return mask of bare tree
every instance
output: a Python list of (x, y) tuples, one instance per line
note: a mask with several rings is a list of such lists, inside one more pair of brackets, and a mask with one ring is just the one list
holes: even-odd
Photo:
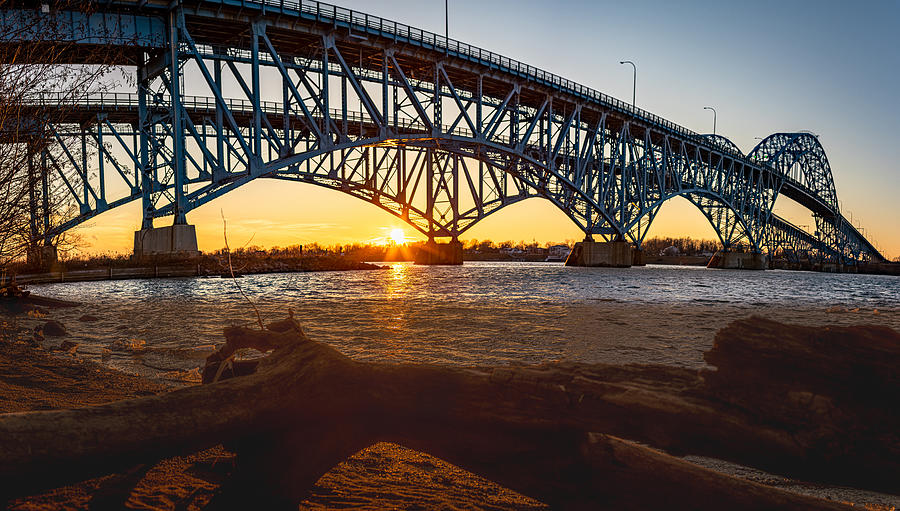
[(49, 1), (39, 4), (0, 0), (0, 134), (0, 269), (28, 255), (40, 261), (42, 245), (66, 245), (65, 235), (53, 232), (52, 227), (59, 219), (71, 216), (73, 205), (62, 190), (63, 184), (60, 176), (71, 170), (58, 167), (63, 158), (47, 158), (62, 149), (52, 143), (48, 128), (53, 123), (67, 119), (68, 107), (76, 104), (88, 94), (110, 88), (116, 84), (106, 78), (115, 70), (122, 49), (111, 46), (84, 45), (77, 34), (87, 34), (86, 26), (78, 26), (86, 16), (59, 16), (65, 10), (87, 15), (93, 3), (68, 0)]

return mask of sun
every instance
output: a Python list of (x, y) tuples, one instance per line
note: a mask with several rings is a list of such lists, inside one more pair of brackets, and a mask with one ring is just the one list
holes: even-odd
[(406, 238), (405, 233), (402, 229), (398, 228), (393, 228), (390, 233), (390, 239), (396, 244), (401, 245), (406, 242)]

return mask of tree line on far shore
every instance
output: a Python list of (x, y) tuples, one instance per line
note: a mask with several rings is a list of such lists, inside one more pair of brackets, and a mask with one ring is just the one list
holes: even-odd
[[(426, 242), (412, 241), (404, 244), (352, 243), (327, 244), (314, 242), (302, 245), (298, 244), (270, 247), (250, 246), (231, 249), (231, 254), (236, 260), (259, 262), (276, 261), (297, 263), (302, 257), (339, 257), (357, 261), (405, 261), (414, 259), (416, 250)], [(471, 239), (462, 241), (465, 259), (518, 259), (541, 260), (547, 255), (557, 254), (573, 247), (575, 242), (571, 239), (559, 242), (500, 241)], [(654, 237), (644, 241), (642, 248), (647, 256), (671, 255), (686, 256), (708, 256), (715, 253), (720, 247), (719, 241), (686, 237)], [(76, 256), (62, 257), (57, 266), (69, 270), (114, 267), (129, 267), (146, 263), (135, 259), (129, 254), (118, 253), (86, 254)], [(229, 252), (224, 248), (204, 253), (199, 258), (224, 259)], [(21, 273), (29, 269), (22, 259), (5, 268), (11, 273)], [(171, 260), (184, 258), (162, 257), (157, 259)], [(900, 262), (900, 258), (895, 258), (894, 262)]]
[[(360, 261), (393, 261), (412, 260), (417, 250), (425, 241), (412, 241), (404, 244), (352, 243), (327, 244), (314, 242), (302, 245), (298, 244), (271, 247), (249, 246), (230, 249), (231, 255), (241, 260), (268, 260), (281, 261), (294, 260), (306, 256), (312, 257), (337, 256)], [(544, 256), (565, 251), (574, 246), (574, 240), (552, 242), (500, 241), (471, 239), (462, 241), (464, 254), (473, 257), (507, 256), (514, 258), (525, 255)], [(643, 246), (646, 254), (657, 255), (669, 247), (676, 247), (678, 255), (703, 255), (714, 252), (719, 248), (718, 242), (687, 237), (662, 237), (645, 240)], [(126, 267), (141, 263), (128, 254), (119, 253), (104, 253), (62, 257), (59, 264), (69, 270), (105, 267)], [(223, 248), (206, 252), (201, 257), (221, 258), (228, 254), (228, 249)], [(26, 269), (24, 260), (10, 266), (14, 274)]]

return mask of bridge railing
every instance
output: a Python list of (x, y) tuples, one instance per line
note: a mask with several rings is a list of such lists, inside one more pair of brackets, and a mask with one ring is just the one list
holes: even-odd
[[(95, 109), (99, 111), (112, 111), (124, 109), (133, 110), (139, 108), (139, 95), (135, 93), (111, 92), (100, 92), (74, 97), (64, 92), (45, 92), (25, 97), (25, 104), (31, 107), (75, 108)], [(188, 110), (214, 112), (217, 107), (217, 100), (212, 96), (181, 96), (181, 105)], [(370, 117), (362, 111), (347, 110), (346, 114), (342, 109), (329, 109), (329, 115), (340, 122), (345, 121), (351, 124), (372, 122)], [(254, 111), (253, 102), (245, 99), (223, 98), (226, 106), (232, 112), (249, 115)], [(397, 128), (405, 130), (416, 130), (426, 133), (426, 125), (419, 120), (414, 118), (401, 119), (397, 124)], [(267, 114), (278, 115), (283, 114), (283, 103), (272, 101), (260, 101), (260, 110)], [(449, 125), (444, 124), (441, 129), (443, 133), (473, 138), (473, 134), (464, 127), (458, 126), (451, 130)], [(322, 115), (317, 115), (317, 119), (322, 119)], [(169, 103), (164, 102), (167, 109)], [(290, 114), (299, 117), (296, 113)], [(148, 107), (153, 108), (152, 104)]]
[(714, 149), (742, 160), (754, 166), (760, 166), (759, 162), (752, 162), (742, 153), (719, 141), (706, 139), (701, 135), (673, 122), (626, 102), (558, 75), (467, 43), (401, 23), (327, 3), (313, 0), (259, 0), (255, 2), (232, 0), (220, 0), (220, 3), (245, 5), (255, 3), (264, 8), (277, 8), (282, 11), (294, 11), (299, 14), (303, 14), (322, 22), (332, 21), (345, 23), (349, 28), (360, 27), (367, 31), (415, 43), (464, 58), (477, 61), (491, 67), (542, 82), (564, 91), (590, 99), (607, 107), (638, 118), (650, 124), (667, 129), (695, 142), (699, 145)]
[(108, 108), (133, 108), (138, 106), (138, 94), (131, 93), (102, 92), (80, 95), (73, 97), (70, 93), (62, 92), (43, 92), (39, 94), (28, 95), (23, 98), (25, 103), (30, 106), (37, 107), (89, 107), (100, 106)]
[[(82, 95), (74, 99), (71, 94), (64, 92), (44, 92), (24, 97), (24, 101), (27, 105), (37, 107), (96, 108), (105, 110), (132, 109), (139, 108), (139, 97), (138, 93), (114, 92), (100, 92)], [(199, 110), (205, 109), (213, 111), (217, 108), (217, 102), (214, 97), (204, 96), (181, 96), (182, 105), (188, 108)], [(254, 110), (252, 101), (240, 99), (224, 98), (225, 103), (229, 110), (237, 112), (251, 112)], [(271, 101), (260, 101), (260, 109), (267, 113), (282, 113), (282, 103)], [(148, 108), (155, 108), (152, 99), (148, 103)], [(167, 100), (162, 102), (168, 107)]]

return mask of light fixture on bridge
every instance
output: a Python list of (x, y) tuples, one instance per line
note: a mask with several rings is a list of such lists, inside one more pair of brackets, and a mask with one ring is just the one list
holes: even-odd
[(630, 59), (625, 61), (620, 61), (620, 64), (630, 64), (633, 68), (633, 89), (632, 108), (635, 109), (636, 99), (636, 65)]
[(706, 110), (710, 110), (712, 111), (714, 115), (713, 134), (714, 135), (716, 135), (716, 128), (717, 114), (715, 108), (709, 106), (705, 106), (704, 109)]
[(447, 43), (449, 50), (449, 0), (445, 0), (445, 40)]

